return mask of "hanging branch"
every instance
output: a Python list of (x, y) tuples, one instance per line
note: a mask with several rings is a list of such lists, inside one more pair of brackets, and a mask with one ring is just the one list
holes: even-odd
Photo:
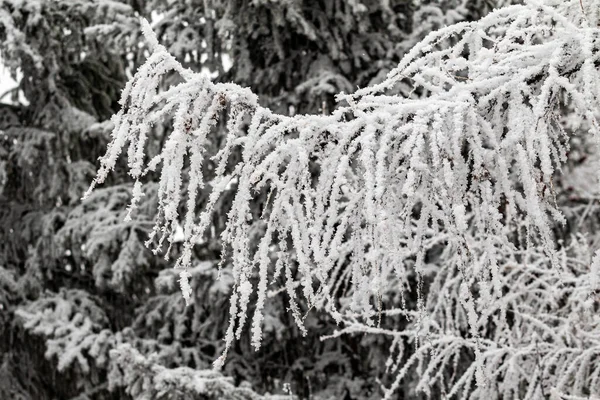
[[(382, 83), (338, 96), (339, 107), (327, 115), (278, 115), (259, 105), (257, 97), (248, 89), (232, 84), (214, 83), (201, 74), (186, 69), (158, 43), (147, 21), (142, 22), (143, 32), (154, 52), (122, 91), (121, 110), (115, 117), (111, 143), (88, 193), (105, 180), (125, 146), (130, 173), (135, 180), (130, 213), (143, 195), (142, 177), (162, 164), (158, 193), (159, 213), (148, 243), (158, 252), (166, 241), (171, 243), (178, 221), (182, 217), (185, 240), (182, 254), (177, 261), (183, 298), (190, 299), (189, 272), (193, 246), (209, 226), (218, 198), (234, 183), (238, 186), (222, 239), (232, 258), (234, 282), (225, 352), (214, 364), (223, 365), (228, 349), (247, 323), (247, 308), (252, 293), (258, 293), (252, 323), (252, 345), (259, 348), (269, 269), (275, 256), (274, 277), (284, 276), (293, 316), (304, 332), (296, 291), (298, 287), (309, 306), (326, 310), (339, 322), (359, 319), (372, 326), (382, 311), (375, 298), (387, 289), (402, 291), (410, 267), (417, 273), (419, 324), (425, 324), (425, 299), (421, 289), (427, 251), (442, 244), (460, 274), (460, 303), (465, 310), (473, 340), (479, 341), (482, 314), (478, 307), (480, 297), (488, 305), (503, 296), (500, 262), (506, 249), (517, 249), (512, 235), (524, 226), (528, 246), (539, 248), (555, 269), (560, 269), (551, 226), (565, 221), (554, 199), (553, 177), (567, 157), (568, 137), (559, 120), (566, 111), (583, 117), (592, 135), (598, 132), (596, 117), (599, 104), (599, 32), (589, 12), (586, 20), (574, 1), (535, 2), (498, 9), (479, 21), (459, 23), (433, 32), (412, 49)], [(153, 124), (172, 116), (174, 128), (160, 154), (146, 162), (145, 145)], [(251, 246), (251, 206), (262, 189), (271, 193), (263, 217), (266, 229), (257, 246)], [(204, 189), (203, 164), (210, 157), (217, 165), (208, 202), (198, 214), (195, 209), (198, 190)], [(226, 115), (226, 140), (216, 154), (208, 152), (220, 116)], [(166, 74), (176, 72), (183, 80), (161, 92), (158, 87)], [(398, 84), (410, 84), (414, 92), (410, 97), (385, 94)], [(351, 288), (349, 305), (340, 307), (337, 297), (342, 286)], [(480, 362), (476, 368), (478, 385), (485, 384)], [(229, 155), (240, 150), (242, 160), (232, 165)], [(178, 215), (184, 192), (187, 196), (185, 216)], [(475, 282), (479, 285), (477, 300), (470, 287)], [(257, 273), (258, 284), (251, 283)], [(589, 8), (600, 6), (596, 0)]]

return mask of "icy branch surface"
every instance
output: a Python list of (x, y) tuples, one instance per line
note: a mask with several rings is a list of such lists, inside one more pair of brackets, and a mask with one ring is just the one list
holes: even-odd
[[(556, 202), (554, 180), (568, 156), (569, 134), (560, 122), (567, 112), (581, 118), (584, 135), (598, 135), (600, 32), (598, 28), (600, 2), (546, 1), (504, 7), (475, 22), (460, 23), (435, 31), (419, 42), (381, 84), (338, 96), (339, 107), (329, 115), (278, 115), (263, 107), (251, 90), (232, 84), (214, 83), (204, 76), (186, 69), (159, 43), (145, 20), (143, 31), (154, 52), (124, 89), (110, 144), (90, 191), (107, 178), (125, 148), (131, 176), (135, 179), (130, 214), (144, 195), (143, 176), (160, 167), (159, 213), (148, 243), (158, 250), (173, 239), (178, 226), (183, 225), (184, 247), (177, 264), (183, 298), (190, 298), (189, 271), (193, 247), (209, 227), (217, 200), (234, 185), (237, 189), (222, 239), (233, 269), (234, 284), (225, 352), (214, 364), (221, 366), (233, 341), (250, 324), (253, 346), (260, 347), (264, 305), (271, 280), (284, 279), (291, 311), (298, 326), (304, 330), (298, 297), (345, 323), (347, 333), (358, 331), (429, 338), (411, 359), (410, 364), (431, 356), (431, 368), (450, 362), (460, 347), (471, 348), (478, 359), (451, 389), (453, 394), (476, 380), (478, 389), (484, 391), (495, 362), (518, 347), (500, 347), (494, 340), (482, 339), (492, 313), (499, 333), (505, 325), (507, 303), (531, 294), (525, 280), (515, 289), (512, 300), (506, 296), (506, 285), (515, 285), (511, 268), (520, 268), (559, 286), (561, 277), (577, 279), (577, 299), (597, 290), (598, 278), (588, 279), (599, 268), (573, 275), (563, 249), (556, 246), (553, 229), (566, 221)], [(173, 119), (173, 130), (159, 155), (147, 161), (144, 148), (152, 125), (167, 118)], [(396, 332), (375, 327), (386, 313), (411, 315), (416, 322), (413, 331)], [(597, 332), (591, 349), (569, 355), (529, 346), (527, 352), (547, 351), (551, 366), (579, 357), (590, 357), (600, 349)], [(390, 293), (402, 294), (408, 289), (419, 293), (416, 311), (395, 304)], [(203, 167), (208, 158), (217, 164), (211, 187), (205, 187)], [(262, 193), (268, 193), (260, 221), (251, 213), (255, 200)], [(423, 276), (436, 269), (433, 286), (440, 290), (423, 295)], [(176, 71), (182, 82), (159, 91), (163, 76)], [(428, 368), (420, 385), (426, 388), (441, 377)], [(200, 190), (210, 190), (209, 201), (198, 211), (196, 198)], [(409, 96), (388, 94), (399, 84), (413, 88)], [(529, 315), (514, 315), (523, 324), (546, 324)], [(214, 152), (214, 133), (226, 128), (226, 137)], [(460, 324), (468, 326), (469, 339), (452, 335)], [(407, 287), (409, 274), (416, 273), (416, 288)], [(251, 319), (247, 310), (251, 299), (257, 303)], [(264, 227), (259, 240), (255, 240), (257, 222)], [(448, 302), (444, 293), (454, 293), (457, 303)], [(393, 390), (409, 367), (401, 368)], [(559, 382), (555, 395), (570, 383)], [(519, 242), (532, 251), (522, 255)], [(598, 374), (589, 376), (598, 385)], [(557, 337), (550, 347), (564, 340)]]

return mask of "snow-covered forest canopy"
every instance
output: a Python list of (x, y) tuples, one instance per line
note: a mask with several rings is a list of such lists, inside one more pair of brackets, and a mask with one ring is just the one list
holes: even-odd
[(0, 107), (0, 398), (15, 399), (552, 399), (600, 399), (600, 107), (600, 0), (52, 0), (0, 0), (0, 57), (18, 86), (2, 96)]

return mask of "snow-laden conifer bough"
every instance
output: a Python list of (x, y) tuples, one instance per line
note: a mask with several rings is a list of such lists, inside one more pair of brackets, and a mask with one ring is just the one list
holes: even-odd
[[(283, 279), (297, 327), (306, 332), (297, 298), (299, 290), (309, 307), (328, 312), (344, 328), (331, 336), (359, 331), (393, 336), (388, 365), (395, 378), (385, 394), (390, 399), (411, 367), (419, 370), (418, 390), (428, 393), (436, 385), (451, 397), (459, 393), (502, 396), (523, 392), (526, 397), (600, 392), (600, 322), (591, 305), (599, 290), (600, 257), (582, 266), (580, 241), (557, 246), (552, 228), (566, 221), (556, 202), (553, 178), (566, 160), (571, 133), (563, 128), (563, 118), (577, 119), (577, 134), (597, 137), (600, 84), (600, 0), (546, 0), (501, 8), (476, 22), (459, 23), (433, 32), (415, 46), (382, 83), (337, 96), (339, 106), (329, 115), (278, 115), (261, 106), (252, 91), (233, 84), (213, 83), (205, 76), (186, 69), (159, 44), (146, 20), (142, 29), (154, 52), (125, 87), (111, 140), (91, 189), (105, 180), (125, 145), (131, 175), (135, 180), (130, 213), (144, 194), (143, 177), (162, 163), (159, 188), (159, 216), (147, 244), (159, 249), (173, 238), (180, 217), (178, 209), (185, 193), (187, 210), (182, 218), (185, 241), (181, 257), (177, 261), (183, 298), (190, 300), (189, 270), (193, 244), (206, 232), (216, 200), (233, 182), (238, 187), (222, 238), (235, 277), (225, 349), (214, 365), (220, 368), (234, 339), (250, 323), (253, 345), (258, 349), (269, 281)], [(173, 130), (160, 154), (145, 162), (145, 144), (153, 124), (173, 116)], [(257, 246), (251, 246), (251, 204), (258, 191), (269, 191), (262, 218), (264, 233)], [(203, 187), (203, 162), (211, 156), (218, 164), (208, 203), (200, 213), (195, 212), (197, 194)], [(217, 153), (210, 154), (207, 145), (222, 116), (226, 119), (227, 139)], [(448, 379), (447, 369), (456, 366), (465, 348), (474, 356), (471, 365)], [(400, 330), (380, 324), (382, 316), (409, 318), (408, 328)], [(165, 74), (175, 72), (183, 79), (162, 92), (158, 88)], [(404, 290), (418, 291), (417, 309), (405, 308)], [(539, 311), (557, 302), (555, 293), (558, 289), (569, 301), (551, 313)], [(415, 341), (414, 354), (403, 360), (404, 340)], [(248, 305), (254, 292), (257, 297), (252, 321), (247, 321)], [(573, 312), (581, 316), (579, 329), (569, 329)], [(409, 273), (416, 273), (417, 288), (407, 288)], [(400, 83), (413, 89), (406, 95), (395, 94)], [(241, 150), (241, 160), (232, 165), (229, 155)], [(426, 293), (423, 276), (433, 274), (433, 278)]]

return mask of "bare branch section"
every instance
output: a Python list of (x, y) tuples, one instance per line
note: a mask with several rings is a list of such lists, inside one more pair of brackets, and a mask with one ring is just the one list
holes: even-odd
[[(415, 46), (381, 84), (338, 96), (340, 106), (329, 115), (278, 115), (260, 106), (257, 98), (250, 90), (233, 84), (215, 84), (204, 76), (183, 68), (157, 41), (148, 23), (144, 21), (144, 34), (155, 50), (124, 90), (110, 145), (90, 190), (105, 180), (125, 146), (131, 175), (136, 180), (130, 210), (134, 210), (144, 191), (141, 180), (160, 165), (159, 214), (148, 243), (160, 249), (165, 241), (171, 241), (180, 217), (184, 223), (185, 247), (177, 263), (183, 297), (190, 299), (189, 272), (193, 245), (206, 232), (217, 200), (233, 183), (238, 187), (222, 238), (231, 256), (235, 289), (232, 296), (225, 352), (214, 364), (221, 366), (231, 345), (247, 323), (252, 325), (252, 343), (258, 348), (269, 279), (283, 278), (297, 325), (304, 330), (296, 291), (300, 291), (308, 305), (328, 312), (339, 322), (345, 322), (350, 332), (360, 330), (402, 336), (408, 333), (374, 328), (382, 314), (398, 312), (387, 293), (403, 294), (412, 272), (416, 277), (417, 305), (413, 335), (432, 334), (432, 341), (412, 356), (411, 364), (431, 350), (432, 366), (450, 363), (462, 346), (474, 350), (477, 360), (452, 387), (452, 395), (475, 379), (481, 391), (490, 376), (483, 361), (496, 362), (513, 350), (482, 339), (487, 319), (496, 311), (501, 315), (496, 322), (498, 332), (506, 321), (506, 285), (512, 281), (509, 260), (527, 263), (522, 248), (530, 248), (554, 286), (556, 274), (570, 275), (556, 248), (552, 227), (565, 221), (554, 195), (553, 178), (567, 158), (569, 136), (560, 122), (566, 113), (582, 119), (583, 135), (596, 135), (600, 95), (598, 1), (570, 1), (530, 2), (497, 10), (477, 22), (461, 23), (433, 32)], [(441, 292), (423, 295), (423, 279), (438, 248), (436, 288), (452, 290), (461, 308), (451, 319), (467, 321), (470, 339), (442, 335), (454, 325), (446, 319), (449, 305)], [(173, 117), (173, 130), (160, 154), (147, 162), (144, 145), (152, 124)], [(197, 192), (204, 189), (203, 164), (208, 156), (218, 164), (207, 205), (197, 213)], [(270, 192), (263, 214), (264, 233), (255, 246), (251, 206), (259, 192)], [(223, 115), (227, 134), (218, 151), (211, 154), (208, 147)], [(176, 71), (182, 82), (159, 92), (162, 77)], [(444, 377), (426, 369), (423, 388)], [(248, 305), (252, 294), (257, 296), (252, 322), (247, 321)], [(409, 96), (394, 95), (399, 84), (413, 88)], [(187, 212), (180, 216), (178, 209), (185, 200)], [(548, 350), (528, 347), (528, 354)], [(513, 318), (533, 323), (517, 313)]]

